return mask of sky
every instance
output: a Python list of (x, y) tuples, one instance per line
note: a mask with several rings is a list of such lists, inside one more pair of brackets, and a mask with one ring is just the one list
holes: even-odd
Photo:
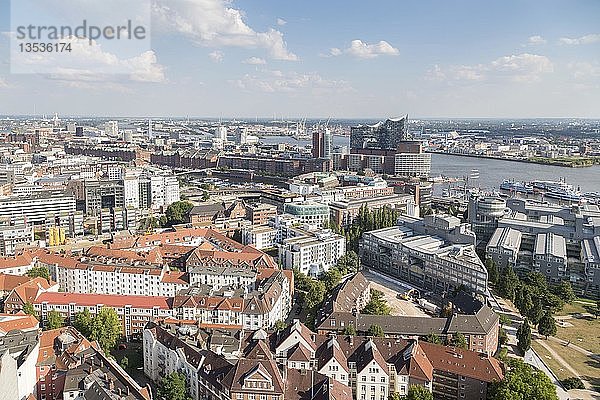
[[(75, 70), (48, 74), (11, 74), (9, 42), (11, 28), (9, 0), (0, 1), (0, 115), (55, 114), (64, 115), (271, 118), (378, 118), (408, 114), (413, 118), (529, 118), (562, 117), (600, 118), (600, 0), (478, 1), (474, 0), (378, 0), (366, 1), (344, 0), (152, 0), (150, 48), (121, 59), (106, 48), (88, 57), (97, 65), (119, 65), (126, 73), (97, 74)], [(65, 0), (56, 3), (56, 12), (67, 12), (74, 2), (83, 7), (92, 0)]]

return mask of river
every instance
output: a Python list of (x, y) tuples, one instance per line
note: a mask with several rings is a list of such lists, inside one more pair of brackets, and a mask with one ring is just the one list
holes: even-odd
[[(470, 182), (468, 186), (477, 186), (483, 189), (499, 189), (499, 185), (506, 179), (520, 181), (545, 180), (558, 180), (562, 177), (575, 188), (579, 187), (584, 192), (600, 192), (600, 165), (582, 168), (573, 168), (491, 159), (469, 157), (441, 154), (432, 154), (431, 176), (464, 177), (470, 175), (473, 169), (479, 170), (479, 180)], [(289, 136), (267, 136), (260, 138), (261, 142), (270, 144), (281, 143), (286, 143), (305, 146), (311, 143), (307, 140), (297, 140)], [(349, 136), (333, 135), (333, 147), (349, 146)]]
[(583, 192), (600, 191), (600, 165), (582, 168), (572, 168), (492, 159), (478, 158), (441, 154), (432, 154), (431, 176), (463, 177), (469, 175), (473, 169), (479, 170), (479, 180), (470, 182), (469, 186), (478, 186), (484, 189), (498, 189), (503, 180), (507, 179), (519, 181), (546, 180), (558, 180), (563, 177), (566, 182), (576, 187), (580, 187)]

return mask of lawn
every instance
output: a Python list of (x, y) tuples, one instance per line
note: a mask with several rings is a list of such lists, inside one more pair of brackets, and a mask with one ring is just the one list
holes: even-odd
[(574, 375), (566, 369), (562, 368), (561, 364), (556, 361), (544, 347), (535, 341), (532, 341), (531, 346), (544, 362), (552, 371), (560, 381), (570, 377), (573, 377)]
[(587, 312), (587, 310), (583, 304), (575, 302), (571, 303), (573, 304), (565, 304), (562, 309), (554, 315), (561, 316), (576, 314), (585, 313)]
[(596, 390), (600, 390), (600, 362), (594, 360), (572, 349), (568, 349), (559, 343), (551, 340), (544, 342), (551, 347), (555, 351), (573, 368), (586, 380), (594, 386)]
[(574, 326), (564, 327), (557, 326), (557, 332), (556, 337), (564, 340), (569, 341), (573, 344), (583, 348), (596, 354), (600, 354), (600, 319), (588, 318), (572, 318), (565, 321), (573, 325)]

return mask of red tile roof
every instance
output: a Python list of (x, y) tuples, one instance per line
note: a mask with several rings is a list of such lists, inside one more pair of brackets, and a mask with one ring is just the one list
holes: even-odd
[(6, 333), (12, 330), (30, 330), (37, 329), (39, 325), (38, 320), (33, 316), (21, 312), (17, 314), (0, 314), (0, 332)]
[(28, 266), (32, 264), (33, 258), (33, 254), (27, 251), (15, 256), (4, 257), (0, 257), (0, 270), (5, 269), (19, 267)]
[(50, 304), (54, 304), (67, 305), (73, 303), (82, 306), (90, 306), (101, 305), (119, 308), (128, 305), (134, 308), (149, 308), (158, 307), (162, 309), (171, 309), (171, 298), (167, 297), (153, 296), (110, 295), (106, 294), (85, 294), (57, 292), (45, 292), (40, 294), (34, 302), (34, 304), (40, 304), (46, 302)]

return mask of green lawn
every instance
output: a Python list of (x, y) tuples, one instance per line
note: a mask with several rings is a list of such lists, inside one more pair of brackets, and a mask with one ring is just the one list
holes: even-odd
[(599, 354), (600, 352), (600, 319), (588, 318), (572, 318), (565, 321), (573, 325), (569, 327), (564, 327), (557, 326), (557, 332), (556, 337), (565, 340), (594, 353)]
[(562, 367), (561, 364), (556, 361), (545, 348), (534, 340), (532, 343), (532, 347), (544, 362), (552, 371), (556, 376), (561, 381), (567, 378), (574, 377), (572, 373)]
[(562, 344), (549, 340), (545, 342), (555, 351), (576, 371), (586, 380), (595, 387), (595, 390), (600, 390), (600, 362), (586, 356), (575, 350), (566, 348)]

